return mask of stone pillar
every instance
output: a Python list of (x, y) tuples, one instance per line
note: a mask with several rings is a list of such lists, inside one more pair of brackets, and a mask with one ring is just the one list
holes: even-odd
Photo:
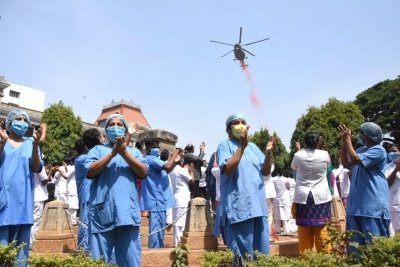
[(213, 228), (213, 220), (211, 215), (210, 204), (207, 200), (199, 197), (192, 199), (189, 203), (189, 207), (183, 236), (181, 239), (181, 243), (187, 245), (190, 250), (205, 249), (210, 249), (210, 250), (218, 248), (218, 241), (216, 237), (212, 234)]
[(55, 200), (47, 203), (44, 210), (39, 228), (36, 236), (36, 240), (33, 242), (32, 251), (38, 253), (68, 253), (73, 252), (76, 248), (76, 242), (69, 213), (68, 212), (68, 204), (62, 201)]

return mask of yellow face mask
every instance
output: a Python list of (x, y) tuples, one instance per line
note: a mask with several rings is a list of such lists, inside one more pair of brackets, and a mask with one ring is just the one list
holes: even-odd
[(240, 137), (242, 134), (247, 128), (247, 126), (240, 123), (241, 124), (235, 125), (233, 125), (232, 128), (232, 135), (237, 138), (241, 138)]

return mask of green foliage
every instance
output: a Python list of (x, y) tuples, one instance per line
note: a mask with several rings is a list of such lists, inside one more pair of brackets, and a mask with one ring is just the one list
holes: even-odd
[[(276, 146), (274, 151), (273, 152), (275, 168), (279, 169), (283, 171), (288, 171), (289, 170), (291, 172), (290, 166), (288, 166), (288, 161), (289, 155), (284, 145), (281, 140), (274, 131), (273, 136), (276, 140)], [(249, 136), (249, 141), (253, 142), (259, 147), (261, 151), (265, 152), (265, 148), (267, 143), (268, 143), (269, 138), (271, 137), (268, 130), (264, 128), (261, 128), (260, 130)]]
[(234, 255), (232, 251), (228, 250), (223, 250), (225, 251), (213, 251), (205, 252), (202, 256), (202, 266), (205, 267), (226, 267), (231, 266)]
[[(281, 256), (269, 256), (256, 252), (256, 260), (246, 262), (246, 267), (256, 267), (260, 266), (267, 267), (306, 267), (310, 266), (327, 267), (355, 267), (368, 266), (372, 267), (379, 266), (400, 266), (400, 234), (392, 238), (384, 237), (374, 237), (371, 244), (364, 246), (355, 245), (358, 248), (358, 254), (347, 255), (346, 250), (346, 246), (353, 245), (349, 242), (352, 236), (359, 233), (352, 231), (347, 231), (340, 233), (334, 226), (328, 225), (328, 231), (331, 237), (328, 242), (332, 248), (331, 253), (311, 251), (306, 251), (302, 258), (297, 258)], [(209, 252), (204, 253), (203, 258), (202, 266), (207, 267), (229, 267), (234, 266), (234, 256), (232, 251), (226, 250), (227, 251)]]
[(34, 255), (29, 258), (28, 262), (31, 267), (89, 267), (111, 267), (117, 265), (109, 264), (105, 263), (103, 259), (95, 260), (91, 258), (84, 253), (78, 253), (67, 257), (63, 257), (56, 255), (44, 256), (40, 256)]
[(360, 109), (366, 120), (374, 122), (381, 126), (383, 132), (392, 132), (392, 135), (396, 137), (397, 141), (400, 141), (400, 75), (398, 78), (393, 80), (386, 80), (377, 84), (357, 95), (354, 103), (359, 106)]
[(82, 135), (83, 127), (80, 117), (75, 117), (72, 108), (66, 106), (61, 102), (52, 105), (43, 112), (42, 119), (47, 125), (46, 139), (42, 149), (48, 163), (59, 163), (68, 155), (73, 151), (75, 141)]
[(360, 266), (400, 266), (400, 236), (396, 234), (396, 236), (392, 238), (380, 237), (373, 237), (373, 245), (361, 246), (359, 249), (359, 255), (351, 255), (348, 259), (349, 264), (360, 264)]
[(172, 251), (170, 255), (170, 259), (172, 260), (172, 267), (184, 267), (188, 266), (188, 258), (189, 250), (186, 244), (178, 244)]
[(17, 263), (16, 257), (26, 244), (23, 244), (18, 246), (16, 245), (17, 241), (13, 241), (13, 242), (6, 246), (0, 244), (0, 266), (5, 267), (9, 267), (16, 266), (18, 262)]
[(303, 140), (306, 133), (312, 131), (319, 133), (324, 138), (325, 148), (329, 153), (331, 155), (337, 155), (340, 148), (340, 137), (337, 130), (338, 125), (343, 124), (350, 128), (353, 132), (357, 132), (361, 124), (364, 122), (364, 118), (358, 106), (351, 102), (346, 102), (340, 101), (334, 98), (330, 98), (327, 103), (318, 107), (310, 107), (305, 115), (298, 119), (295, 130), (292, 136), (291, 143), (291, 148), (292, 154), (294, 153), (295, 143), (297, 141), (301, 142), (301, 147), (304, 147)]

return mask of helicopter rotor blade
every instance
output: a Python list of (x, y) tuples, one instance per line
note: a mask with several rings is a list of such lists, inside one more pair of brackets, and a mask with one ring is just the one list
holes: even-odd
[(253, 44), (264, 41), (268, 40), (271, 38), (267, 38), (253, 42), (242, 45), (243, 46), (245, 46)]
[(214, 42), (215, 43), (227, 45), (231, 46), (235, 46), (232, 44), (230, 44), (222, 42), (210, 40), (210, 42)]
[(232, 50), (227, 53), (221, 56), (222, 57), (223, 57), (229, 54), (235, 50)]
[(239, 40), (239, 44), (241, 44), (242, 31), (242, 27), (240, 27), (240, 31)]
[(242, 49), (242, 50), (253, 56), (256, 56), (254, 54), (243, 48)]

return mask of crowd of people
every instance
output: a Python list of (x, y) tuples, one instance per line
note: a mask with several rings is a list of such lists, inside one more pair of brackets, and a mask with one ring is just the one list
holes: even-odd
[[(107, 118), (103, 133), (96, 128), (87, 129), (75, 144), (76, 153), (65, 157), (60, 165), (45, 164), (39, 147), (45, 142), (46, 124), (34, 130), (32, 137), (24, 137), (30, 124), (30, 117), (22, 108), (10, 112), (0, 128), (0, 244), (8, 244), (15, 240), (18, 244), (26, 244), (17, 257), (25, 260), (29, 255), (29, 249), (34, 241), (46, 202), (56, 199), (68, 204), (71, 223), (78, 226), (78, 248), (86, 251), (95, 259), (103, 257), (105, 261), (122, 266), (140, 266), (141, 248), (140, 226), (143, 217), (149, 217), (148, 248), (164, 248), (165, 228), (172, 225), (174, 234), (173, 245), (179, 245), (183, 234), (190, 198), (201, 197), (210, 201), (214, 218), (214, 235), (220, 238), (234, 254), (236, 262), (255, 258), (255, 250), (268, 255), (271, 241), (278, 239), (280, 235), (298, 232), (300, 255), (307, 249), (330, 252), (328, 226), (332, 215), (332, 198), (340, 198), (346, 208), (346, 229), (358, 231), (351, 239), (362, 245), (371, 242), (373, 235), (388, 236), (400, 233), (400, 146), (392, 139), (384, 140), (381, 129), (376, 123), (366, 122), (360, 126), (357, 147), (353, 145), (352, 131), (343, 124), (336, 130), (341, 139), (340, 155), (331, 156), (324, 146), (322, 136), (315, 132), (306, 132), (301, 146), (299, 141), (291, 163), (292, 172), (284, 171), (281, 166), (275, 165), (273, 156), (277, 141), (272, 137), (265, 141), (266, 145), (261, 149), (249, 140), (249, 127), (243, 114), (232, 114), (225, 122), (227, 138), (220, 143), (207, 162), (205, 158), (205, 142), (200, 145), (198, 155), (194, 155), (194, 144), (189, 144), (184, 148), (177, 148), (170, 151), (161, 148), (158, 139), (148, 139), (130, 148), (129, 141), (137, 126), (130, 125), (121, 114), (112, 114)], [(348, 247), (349, 253), (357, 250), (353, 247)]]

